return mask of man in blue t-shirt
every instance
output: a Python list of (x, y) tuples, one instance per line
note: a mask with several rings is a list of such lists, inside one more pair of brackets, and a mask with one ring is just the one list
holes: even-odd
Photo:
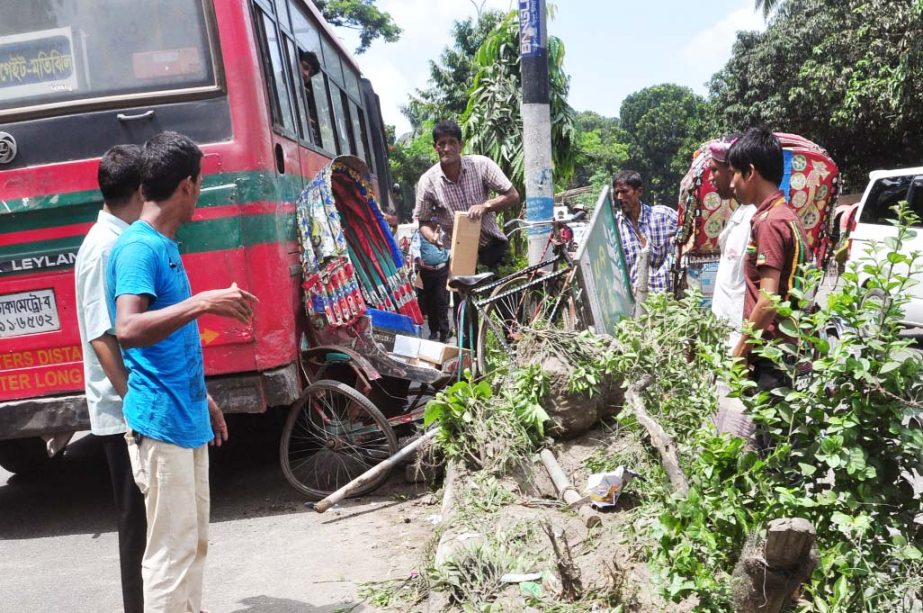
[(122, 233), (112, 250), (107, 271), (108, 298), (128, 375), (123, 411), (128, 427), (129, 454), (136, 482), (144, 495), (148, 525), (147, 542), (142, 565), (145, 612), (200, 611), (209, 515), (208, 460), (207, 443), (221, 444), (229, 436), (222, 412), (206, 391), (203, 360), (196, 318), (206, 313), (229, 317), (249, 325), (257, 298), (236, 286), (192, 294), (174, 236), (181, 225), (191, 220), (201, 188), (201, 150), (188, 137), (167, 131), (150, 138), (141, 152), (141, 181), (144, 202), (140, 219)]

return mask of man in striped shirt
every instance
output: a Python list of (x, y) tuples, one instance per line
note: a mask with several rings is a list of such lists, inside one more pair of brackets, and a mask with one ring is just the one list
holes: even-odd
[[(792, 208), (786, 204), (784, 194), (779, 188), (783, 175), (783, 153), (778, 139), (765, 128), (751, 128), (733, 144), (728, 153), (728, 160), (732, 174), (731, 187), (738, 201), (759, 203), (751, 221), (751, 234), (744, 263), (745, 282), (744, 319), (751, 322), (754, 331), (762, 331), (762, 339), (766, 341), (776, 339), (791, 341), (779, 330), (779, 318), (770, 296), (778, 296), (784, 301), (789, 299), (791, 289), (800, 283), (797, 276), (801, 265), (810, 261), (812, 255), (801, 220)], [(766, 390), (789, 386), (791, 382), (788, 375), (764, 358), (751, 359), (750, 352), (752, 347), (749, 336), (743, 333), (734, 349), (733, 356), (743, 358), (752, 364), (754, 379), (760, 388)]]
[(479, 264), (491, 270), (496, 270), (508, 252), (508, 239), (498, 225), (495, 213), (519, 202), (519, 193), (497, 164), (488, 158), (480, 155), (461, 155), (463, 143), (460, 127), (455, 121), (447, 120), (438, 123), (433, 129), (433, 144), (440, 161), (422, 175), (418, 183), (414, 216), (419, 221), (421, 234), (427, 240), (435, 244), (439, 241), (439, 226), (446, 233), (447, 243), (451, 241), (455, 212), (466, 212), (471, 219), (482, 221), (478, 252)]
[(650, 246), (649, 277), (648, 288), (649, 292), (670, 291), (672, 287), (669, 258), (672, 245), (671, 240), (677, 229), (677, 214), (675, 210), (662, 205), (649, 205), (641, 201), (644, 189), (642, 178), (638, 172), (631, 170), (623, 170), (614, 177), (612, 186), (619, 205), (615, 212), (616, 220), (621, 238), (633, 288), (638, 287), (637, 264), (642, 250), (645, 246)]

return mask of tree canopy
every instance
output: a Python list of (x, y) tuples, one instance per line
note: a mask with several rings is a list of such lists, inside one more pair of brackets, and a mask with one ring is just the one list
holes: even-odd
[(454, 22), (452, 28), (452, 44), (444, 49), (437, 61), (429, 60), (430, 76), (426, 87), (417, 91), (401, 110), (409, 120), (415, 131), (419, 132), (422, 125), (428, 121), (434, 123), (447, 118), (460, 119), (468, 106), (468, 91), (477, 70), (474, 57), (480, 47), (503, 18), (503, 13), (496, 11), (485, 11), (477, 17)]
[(630, 148), (628, 135), (620, 128), (619, 119), (606, 117), (591, 111), (583, 111), (576, 114), (576, 133), (574, 173), (567, 187), (573, 188), (591, 186), (596, 189), (588, 196), (588, 200), (595, 201), (599, 189), (608, 184), (612, 175), (628, 161)]
[(393, 20), (389, 13), (381, 11), (375, 4), (375, 0), (314, 0), (315, 5), (329, 23), (334, 26), (349, 28), (359, 30), (360, 43), (355, 52), (360, 54), (366, 51), (375, 39), (380, 38), (388, 42), (395, 42), (400, 38), (401, 30)]
[(629, 147), (628, 166), (641, 173), (646, 185), (647, 199), (653, 203), (675, 206), (680, 182), (689, 166), (691, 154), (706, 136), (703, 126), (707, 111), (706, 101), (688, 88), (673, 84), (662, 84), (643, 89), (628, 96), (622, 103), (619, 118), (622, 131), (627, 136)]
[(788, 0), (780, 2), (765, 33), (740, 32), (729, 63), (713, 79), (710, 86), (717, 123), (728, 130), (740, 130), (756, 123), (763, 123), (774, 129), (802, 134), (828, 149), (843, 170), (852, 189), (863, 186), (866, 173), (871, 169), (915, 165), (923, 161), (923, 3), (918, 0)]
[(415, 187), (421, 175), (434, 164), (438, 161), (433, 145), (430, 132), (433, 124), (426, 121), (417, 133), (407, 134), (399, 138), (395, 137), (394, 128), (389, 126), (389, 164), (393, 180), (400, 186), (400, 196), (399, 201), (395, 203), (395, 209), (402, 221), (410, 220), (415, 206)]
[[(522, 89), (520, 66), (518, 22), (516, 12), (510, 12), (492, 31), (475, 56), (477, 71), (468, 94), (468, 102), (463, 121), (463, 127), (468, 151), (485, 155), (496, 161), (523, 194), (524, 166), (521, 111)], [(574, 110), (568, 105), (569, 77), (563, 67), (565, 51), (563, 41), (551, 35), (547, 42), (550, 88), (550, 106), (552, 141), (552, 158), (556, 185), (564, 187), (574, 170), (575, 140)]]

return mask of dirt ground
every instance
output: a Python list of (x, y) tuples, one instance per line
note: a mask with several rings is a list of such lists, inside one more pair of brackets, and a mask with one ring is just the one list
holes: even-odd
[[(471, 506), (488, 505), (489, 499), (496, 496), (495, 489), (478, 482), (478, 475), (460, 471), (456, 487), (455, 504), (439, 546), (446, 559), (467, 560), (446, 565), (449, 574), (458, 573), (461, 583), (488, 582), (481, 576), (492, 572), (491, 565), (507, 565), (498, 572), (543, 576), (523, 583), (514, 582), (502, 587), (492, 605), (496, 611), (542, 611), (551, 606), (567, 606), (566, 611), (603, 611), (622, 603), (626, 611), (662, 611), (668, 608), (651, 589), (652, 578), (643, 560), (643, 546), (629, 530), (637, 503), (631, 492), (634, 485), (630, 483), (615, 509), (599, 513), (602, 525), (588, 530), (584, 518), (560, 503), (551, 481), (541, 463), (537, 461), (513, 477), (499, 482), (511, 495), (500, 508), (492, 507), (485, 512), (471, 511)], [(606, 450), (612, 451), (627, 444), (617, 433), (601, 428), (556, 446), (555, 453), (560, 465), (578, 491), (586, 484), (585, 460)], [(555, 552), (545, 527), (550, 529), (560, 550), (568, 548), (579, 584), (580, 600), (569, 606), (564, 576), (558, 564), (563, 556)], [(452, 599), (447, 593), (438, 593), (412, 609), (416, 611), (448, 610)], [(478, 560), (467, 559), (478, 546), (490, 551), (499, 550), (500, 555), (474, 555)], [(401, 610), (405, 602), (388, 610)]]

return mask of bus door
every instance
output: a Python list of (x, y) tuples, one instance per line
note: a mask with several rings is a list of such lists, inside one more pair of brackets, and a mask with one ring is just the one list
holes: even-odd
[(276, 193), (283, 208), (292, 208), (304, 185), (301, 170), (301, 153), (299, 143), (303, 136), (303, 124), (299, 121), (300, 109), (299, 100), (295, 86), (298, 76), (298, 64), (287, 3), (281, 2), (266, 4), (253, 2), (254, 22), (260, 47), (259, 52), (270, 109), (271, 127), (271, 156)]

